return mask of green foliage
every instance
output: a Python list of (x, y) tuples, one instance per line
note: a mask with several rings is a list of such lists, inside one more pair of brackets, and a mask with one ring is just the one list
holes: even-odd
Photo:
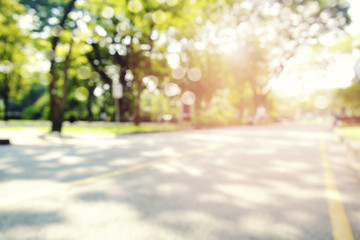
[(350, 138), (360, 143), (360, 127), (358, 126), (350, 126), (348, 127), (340, 127), (338, 128), (341, 133), (345, 136)]
[(49, 99), (46, 90), (47, 90), (45, 86), (40, 84), (34, 83), (32, 84), (31, 85), (31, 89), (21, 100), (20, 105), (23, 109), (21, 115), (23, 119), (41, 119), (44, 108), (49, 104)]
[(79, 126), (75, 125), (71, 125), (67, 126), (64, 127), (64, 132), (84, 132), (113, 133), (117, 134), (136, 133), (152, 132), (161, 131), (169, 131), (178, 130), (179, 128), (178, 126), (174, 125), (143, 125), (135, 126), (131, 125), (111, 126), (105, 126), (101, 127), (97, 126)]
[[(319, 37), (336, 29), (342, 29), (349, 23), (348, 6), (341, 1), (320, 0), (316, 1), (274, 1), (247, 2), (248, 10), (241, 1), (225, 0), (169, 0), (165, 1), (149, 0), (134, 0), (124, 1), (110, 0), (103, 2), (94, 0), (78, 1), (68, 16), (59, 35), (55, 33), (70, 0), (1, 0), (0, 9), (0, 93), (1, 99), (10, 99), (12, 106), (21, 105), (23, 118), (47, 118), (50, 113), (60, 109), (53, 109), (57, 102), (63, 103), (65, 120), (70, 118), (98, 120), (103, 108), (112, 119), (115, 111), (115, 101), (111, 95), (112, 85), (118, 82), (123, 85), (124, 92), (120, 107), (123, 120), (136, 119), (140, 113), (143, 119), (156, 121), (164, 114), (181, 116), (181, 95), (186, 91), (192, 91), (196, 97), (194, 108), (197, 122), (230, 124), (240, 118), (253, 115), (254, 110), (260, 103), (266, 105), (269, 114), (276, 115), (276, 100), (267, 86), (270, 79), (278, 77), (289, 59), (293, 57), (302, 46), (319, 47)], [(52, 62), (50, 87), (54, 89), (56, 98), (51, 100), (40, 83), (46, 77), (44, 72), (28, 70), (42, 60), (38, 56), (52, 60), (53, 53), (55, 57)], [(346, 105), (354, 109), (360, 107), (355, 100), (359, 94), (357, 86), (337, 94)], [(184, 76), (177, 79), (172, 74), (176, 69), (168, 63), (171, 56), (179, 58), (179, 65), (184, 71)], [(352, 51), (347, 42), (355, 42), (355, 39), (346, 39), (333, 47), (345, 51)], [(181, 88), (181, 93), (166, 95), (166, 88), (170, 83)], [(23, 19), (33, 20), (33, 25), (20, 28), (18, 23)], [(193, 69), (201, 72), (201, 78), (195, 80), (189, 77)], [(55, 53), (50, 52), (57, 39)], [(279, 8), (269, 11), (268, 6)], [(5, 65), (9, 70), (3, 70)]]
[(7, 120), (8, 116), (7, 114), (10, 110), (11, 106), (15, 105), (15, 103), (11, 101), (20, 99), (25, 91), (26, 81), (25, 83), (22, 74), (22, 67), (26, 60), (26, 56), (22, 50), (27, 42), (28, 40), (25, 30), (21, 29), (18, 24), (18, 21), (21, 15), (25, 12), (25, 8), (15, 0), (2, 0), (0, 6), (0, 97), (4, 102), (4, 119)]
[(338, 89), (335, 94), (336, 98), (336, 100), (335, 105), (339, 108), (344, 108), (349, 110), (353, 112), (352, 113), (356, 115), (360, 115), (360, 97), (359, 99), (360, 93), (360, 81), (356, 79), (355, 79), (350, 87), (343, 89)]

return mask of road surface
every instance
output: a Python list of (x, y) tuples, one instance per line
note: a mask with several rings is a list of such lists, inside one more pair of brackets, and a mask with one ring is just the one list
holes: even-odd
[(109, 239), (136, 240), (209, 240), (322, 239), (351, 240), (360, 238), (360, 177), (352, 169), (349, 164), (353, 159), (344, 146), (337, 141), (329, 126), (318, 124), (307, 124), (288, 123), (264, 126), (247, 126), (119, 136), (91, 134), (59, 138), (55, 136), (39, 136), (35, 134), (11, 133), (12, 146), (0, 146), (0, 240), (73, 240)]

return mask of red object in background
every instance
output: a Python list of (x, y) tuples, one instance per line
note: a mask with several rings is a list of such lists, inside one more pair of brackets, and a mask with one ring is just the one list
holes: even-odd
[(186, 104), (183, 104), (183, 120), (186, 121), (190, 121), (191, 119), (191, 106)]

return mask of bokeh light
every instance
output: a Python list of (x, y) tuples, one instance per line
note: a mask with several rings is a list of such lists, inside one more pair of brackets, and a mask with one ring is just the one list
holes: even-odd
[(328, 97), (322, 95), (315, 97), (315, 107), (321, 110), (322, 109), (324, 109), (328, 107), (330, 102)]
[(163, 11), (159, 10), (158, 10), (153, 13), (152, 14), (152, 20), (157, 24), (161, 24), (165, 22), (166, 20), (166, 15)]
[(110, 85), (108, 84), (104, 84), (103, 87), (104, 90), (109, 90), (110, 89)]
[(143, 78), (143, 82), (149, 91), (151, 91), (151, 92), (156, 90), (158, 84), (158, 80), (157, 77), (153, 76), (147, 76)]
[(138, 0), (133, 0), (129, 2), (128, 5), (128, 10), (131, 12), (135, 13), (139, 13), (143, 8), (142, 3)]
[(102, 95), (104, 93), (104, 89), (102, 87), (98, 86), (94, 89), (93, 94), (98, 97)]
[(89, 95), (88, 89), (84, 87), (80, 87), (76, 89), (75, 92), (75, 98), (80, 101), (84, 101), (87, 100), (87, 99)]
[(191, 105), (195, 103), (196, 97), (196, 96), (193, 92), (189, 91), (186, 91), (182, 94), (181, 99), (182, 103), (187, 105)]
[(101, 13), (101, 14), (104, 18), (108, 18), (109, 19), (113, 17), (115, 12), (114, 13), (114, 9), (112, 7), (106, 6), (108, 7), (104, 7)]
[(126, 21), (121, 21), (123, 22), (118, 23), (116, 27), (117, 32), (121, 34), (124, 34), (131, 29), (131, 27), (130, 23)]
[(200, 69), (196, 68), (192, 68), (188, 71), (187, 75), (189, 79), (193, 81), (197, 81), (201, 79), (202, 73)]
[(89, 79), (91, 76), (91, 69), (87, 66), (82, 66), (79, 68), (78, 75), (79, 73), (79, 78), (83, 79), (83, 80), (85, 79)]
[(167, 57), (167, 61), (169, 65), (172, 69), (178, 68), (180, 63), (180, 56), (178, 54), (174, 53), (170, 54), (168, 54)]
[(104, 37), (108, 34), (107, 33), (105, 29), (101, 26), (100, 25), (96, 25), (95, 27), (95, 31), (99, 36)]
[(168, 6), (173, 7), (177, 5), (178, 4), (178, 0), (167, 0), (167, 4)]
[(184, 78), (184, 77), (186, 73), (185, 69), (181, 67), (176, 67), (178, 68), (174, 68), (172, 71), (172, 75), (174, 78), (179, 80), (180, 79)]
[(181, 93), (181, 90), (177, 84), (173, 83), (166, 83), (164, 87), (164, 92), (166, 96), (171, 97), (175, 96)]

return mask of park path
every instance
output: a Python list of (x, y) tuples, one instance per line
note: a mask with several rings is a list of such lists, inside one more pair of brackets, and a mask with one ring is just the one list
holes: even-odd
[(13, 133), (14, 145), (0, 147), (0, 239), (39, 239), (125, 239), (129, 240), (156, 239), (217, 240), (238, 239), (340, 239), (345, 240), (360, 239), (360, 179), (349, 166), (351, 156), (343, 145), (339, 143), (328, 125), (287, 123), (264, 126), (248, 126), (119, 136), (111, 135), (87, 135), (62, 137), (37, 135), (21, 139), (21, 134)]

